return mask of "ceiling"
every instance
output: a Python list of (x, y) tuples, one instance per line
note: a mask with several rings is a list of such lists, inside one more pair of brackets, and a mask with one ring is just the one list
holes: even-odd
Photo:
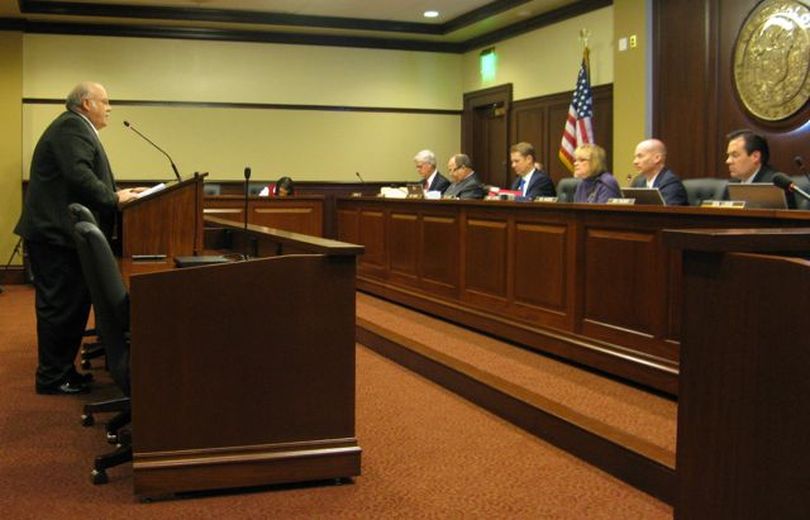
[[(65, 33), (300, 43), (408, 49), (453, 52), (462, 52), (611, 4), (611, 0), (260, 0), (0, 0), (0, 29), (21, 29), (28, 32)], [(427, 10), (439, 11), (437, 18), (427, 18), (422, 15)]]

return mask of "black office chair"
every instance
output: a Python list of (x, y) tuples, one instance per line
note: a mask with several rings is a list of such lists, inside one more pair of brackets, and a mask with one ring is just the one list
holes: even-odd
[[(129, 297), (118, 269), (118, 265), (107, 240), (97, 226), (89, 222), (77, 222), (74, 227), (74, 234), (84, 277), (90, 292), (91, 298), (96, 314), (96, 327), (103, 339), (106, 351), (108, 369), (114, 381), (124, 394), (124, 398), (87, 405), (85, 409), (85, 415), (91, 417), (93, 411), (123, 410), (116, 418), (116, 434), (117, 448), (112, 452), (96, 457), (92, 474), (92, 480), (95, 485), (108, 482), (106, 469), (132, 460), (132, 448), (127, 435), (118, 429), (131, 420), (130, 404), (129, 351)], [(108, 436), (111, 430), (108, 423)]]
[(566, 177), (559, 181), (556, 188), (558, 198), (558, 202), (574, 202), (574, 195), (581, 180), (574, 177)]
[(688, 201), (690, 206), (700, 206), (704, 200), (724, 200), (726, 196), (727, 180), (718, 178), (697, 178), (685, 179), (682, 181), (687, 194)]
[(221, 195), (221, 185), (216, 183), (204, 183), (203, 187), (204, 195), (207, 196), (217, 196)]
[[(807, 193), (810, 193), (810, 180), (806, 176), (800, 175), (802, 176), (792, 176), (791, 179), (797, 186)], [(796, 204), (796, 209), (805, 210), (810, 210), (810, 200), (806, 199), (800, 195), (796, 194), (795, 196)]]
[[(91, 360), (100, 357), (104, 356), (105, 352), (101, 341), (97, 339), (96, 341), (87, 342), (82, 344), (80, 351), (80, 367), (86, 370), (92, 368)], [(96, 219), (88, 208), (80, 204), (71, 204), (68, 208), (74, 223), (79, 222), (89, 222), (97, 225)], [(98, 336), (96, 328), (91, 328), (84, 331), (84, 337), (89, 338)]]
[(260, 183), (249, 183), (248, 188), (248, 192), (249, 196), (259, 196), (259, 193), (269, 184), (265, 182)]

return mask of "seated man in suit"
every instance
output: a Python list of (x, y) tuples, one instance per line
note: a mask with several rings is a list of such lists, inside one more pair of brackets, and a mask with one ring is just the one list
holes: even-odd
[(473, 171), (471, 162), (468, 156), (464, 154), (456, 154), (449, 159), (448, 166), (448, 170), (453, 180), (453, 182), (444, 193), (444, 198), (473, 199), (483, 199), (486, 193), (485, 189), (477, 174)]
[(688, 197), (683, 184), (680, 179), (666, 164), (666, 148), (663, 142), (657, 139), (648, 139), (639, 143), (635, 150), (633, 165), (640, 174), (633, 179), (631, 186), (642, 188), (658, 188), (662, 197), (667, 205), (688, 205)]
[(423, 179), (422, 183), (424, 191), (438, 191), (443, 194), (450, 185), (450, 181), (439, 172), (437, 168), (437, 163), (435, 154), (430, 150), (425, 150), (418, 152), (414, 157), (414, 161), (417, 172)]
[[(728, 141), (726, 162), (731, 177), (730, 182), (749, 183), (772, 183), (775, 175), (779, 172), (769, 164), (769, 147), (766, 139), (750, 130), (744, 129), (731, 132), (726, 136)], [(788, 207), (792, 209), (796, 209), (796, 202), (793, 193), (787, 192), (786, 196)]]
[(552, 197), (556, 195), (555, 187), (550, 177), (540, 169), (536, 167), (536, 155), (534, 147), (529, 143), (525, 142), (521, 142), (514, 145), (510, 148), (510, 155), (511, 165), (518, 177), (513, 184), (511, 190), (520, 190), (522, 196), (529, 200), (533, 199), (540, 196), (550, 196)]

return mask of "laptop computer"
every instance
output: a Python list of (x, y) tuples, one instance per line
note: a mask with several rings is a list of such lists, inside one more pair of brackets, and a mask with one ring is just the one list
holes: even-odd
[(729, 183), (727, 187), (729, 195), (729, 199), (733, 201), (745, 201), (745, 208), (787, 209), (787, 203), (784, 190), (769, 183), (754, 183), (750, 184), (734, 183)]
[(622, 198), (631, 198), (635, 199), (636, 204), (643, 205), (655, 205), (662, 206), (666, 204), (658, 188), (635, 188), (630, 187), (626, 188), (621, 188)]

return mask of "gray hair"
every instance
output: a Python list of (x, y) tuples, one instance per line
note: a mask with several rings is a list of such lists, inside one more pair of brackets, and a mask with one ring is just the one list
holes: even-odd
[(430, 150), (427, 149), (419, 151), (414, 157), (413, 160), (419, 163), (426, 163), (431, 165), (435, 167), (437, 163), (435, 154)]
[(468, 155), (464, 154), (457, 154), (452, 157), (457, 168), (465, 167), (471, 169), (472, 169), (472, 163)]
[(68, 95), (66, 99), (65, 105), (68, 110), (75, 110), (81, 108), (83, 101), (91, 97), (91, 89), (95, 84), (88, 81), (84, 81), (75, 86)]

